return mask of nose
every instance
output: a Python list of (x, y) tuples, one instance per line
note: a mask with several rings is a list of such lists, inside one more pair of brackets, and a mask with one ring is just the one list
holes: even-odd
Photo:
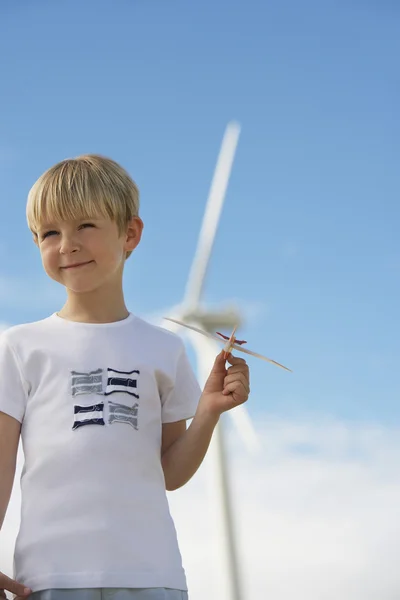
[(80, 248), (78, 243), (74, 235), (69, 234), (64, 234), (62, 237), (59, 252), (64, 255), (73, 253), (79, 251)]

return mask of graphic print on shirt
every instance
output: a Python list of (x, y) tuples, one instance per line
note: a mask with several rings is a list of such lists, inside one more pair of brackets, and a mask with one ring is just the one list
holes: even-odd
[[(111, 368), (107, 368), (106, 379), (106, 387), (104, 391), (103, 380), (104, 369), (100, 368), (89, 372), (71, 371), (71, 391), (73, 397), (87, 395), (100, 394), (98, 395), (109, 396), (112, 394), (127, 394), (139, 400), (139, 396), (137, 391), (137, 377), (132, 377), (140, 374), (139, 370), (123, 371)], [(88, 405), (83, 404), (83, 397), (80, 404), (74, 404), (74, 421), (72, 429), (75, 430), (85, 425), (105, 425), (104, 414), (105, 402)], [(109, 413), (108, 424), (121, 423), (127, 423), (138, 431), (138, 420), (139, 402), (134, 402), (132, 406), (108, 400), (108, 405)]]
[(72, 428), (73, 430), (77, 429), (82, 426), (95, 424), (104, 426), (105, 424), (103, 416), (104, 403), (94, 405), (90, 406), (84, 406), (74, 405), (74, 423)]
[(115, 369), (107, 368), (107, 385), (105, 393), (106, 396), (110, 395), (114, 393), (127, 393), (133, 396), (138, 399), (139, 397), (137, 393), (132, 390), (137, 388), (137, 378), (128, 377), (134, 374), (139, 374), (139, 370), (134, 370), (129, 372), (119, 371)]
[(138, 430), (138, 411), (139, 405), (136, 401), (132, 408), (121, 404), (109, 401), (109, 418), (108, 423), (111, 424), (117, 422), (123, 422), (127, 423), (133, 427), (134, 429)]
[(89, 394), (99, 394), (103, 395), (103, 386), (102, 381), (103, 369), (99, 368), (99, 369), (85, 373), (74, 371), (71, 372), (72, 380), (72, 396), (74, 397), (78, 395)]

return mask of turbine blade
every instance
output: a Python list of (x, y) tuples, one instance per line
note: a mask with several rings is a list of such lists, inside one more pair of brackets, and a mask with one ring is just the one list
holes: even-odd
[(240, 131), (240, 127), (236, 122), (231, 122), (226, 129), (211, 186), (204, 215), (194, 259), (191, 267), (189, 275), (183, 304), (192, 307), (197, 307), (201, 297), (205, 278), (215, 238), (229, 180)]
[(261, 359), (276, 365), (277, 366), (287, 371), (292, 372), (292, 370), (277, 362), (273, 360), (255, 352), (251, 351), (236, 344), (234, 344), (233, 347), (234, 349), (245, 353)]
[(217, 336), (203, 330), (190, 325), (172, 318), (166, 317), (163, 318), (174, 323), (192, 330), (205, 336), (209, 338), (223, 343), (223, 340)]

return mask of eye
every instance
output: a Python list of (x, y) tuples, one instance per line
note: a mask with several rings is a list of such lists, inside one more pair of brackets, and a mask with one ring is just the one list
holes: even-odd
[(44, 239), (49, 236), (55, 234), (57, 234), (57, 232), (53, 230), (46, 232), (41, 236), (42, 238), (43, 239)]
[(84, 223), (79, 227), (81, 228), (94, 227), (94, 224), (90, 223)]

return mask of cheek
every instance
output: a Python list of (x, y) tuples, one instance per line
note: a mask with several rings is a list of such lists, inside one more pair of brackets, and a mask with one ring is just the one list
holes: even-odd
[(123, 258), (124, 252), (122, 246), (113, 240), (109, 241), (105, 240), (96, 248), (96, 252), (93, 252), (93, 256), (97, 256), (97, 257), (102, 264), (112, 266), (120, 263), (122, 256)]
[(51, 248), (43, 248), (45, 249), (41, 249), (41, 256), (43, 265), (46, 270), (52, 270), (57, 267), (56, 266), (58, 261), (58, 257), (56, 256), (56, 252), (51, 250)]

